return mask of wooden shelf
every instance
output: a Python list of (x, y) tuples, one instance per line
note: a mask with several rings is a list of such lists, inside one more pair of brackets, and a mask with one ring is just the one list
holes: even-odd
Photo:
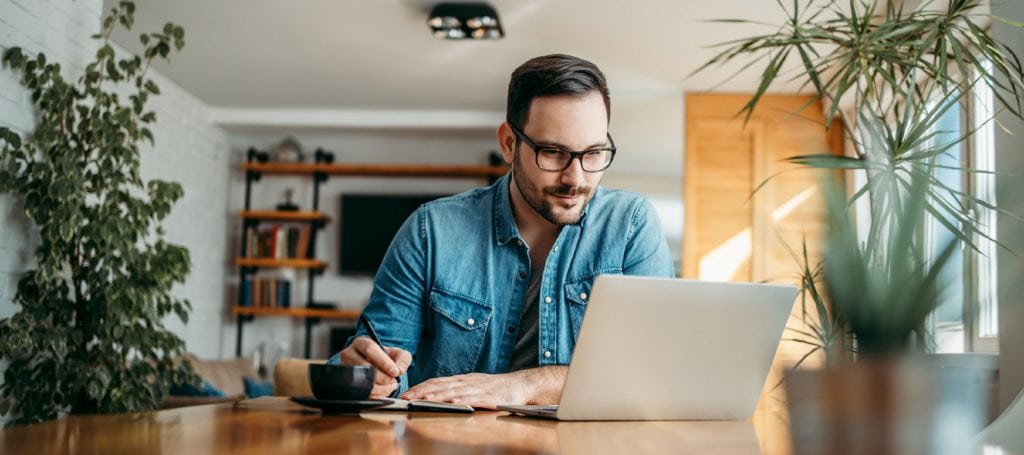
[(247, 162), (242, 164), (242, 169), (259, 172), (265, 174), (288, 175), (311, 175), (317, 172), (319, 165), (314, 163), (269, 163)]
[(327, 222), (331, 219), (324, 213), (315, 211), (278, 211), (267, 210), (263, 211), (241, 211), (239, 216), (244, 219), (270, 220), (275, 221), (314, 221)]
[(243, 315), (278, 316), (301, 318), (310, 317), (351, 320), (357, 320), (360, 314), (359, 311), (312, 308), (299, 307), (289, 308), (263, 307), (243, 307), (235, 306), (231, 310), (232, 314)]
[[(509, 166), (422, 164), (341, 163), (304, 162), (258, 162), (257, 158), (266, 156), (249, 148), (248, 161), (239, 166), (245, 171), (246, 187), (246, 207), (250, 208), (251, 186), (264, 175), (311, 177), (314, 192), (312, 207), (318, 207), (321, 186), (331, 176), (372, 177), (419, 177), (487, 179), (491, 181), (506, 174)], [(357, 320), (359, 312), (327, 309), (250, 307), (241, 306), (244, 295), (239, 291), (237, 305), (232, 307), (231, 313), (240, 315), (236, 340), (236, 356), (242, 356), (243, 325), (251, 318), (242, 316), (280, 316), (306, 319), (305, 342), (305, 356), (309, 358), (311, 349), (311, 324), (319, 318)], [(248, 221), (244, 223), (249, 228), (257, 220), (309, 222), (316, 228), (329, 221), (329, 217), (319, 211), (291, 212), (272, 210), (244, 210), (239, 213), (240, 218)], [(327, 267), (329, 263), (312, 258), (301, 259), (236, 258), (235, 263), (240, 269), (240, 275), (244, 278), (251, 275), (255, 268), (295, 268), (321, 270)], [(309, 243), (314, 244), (318, 229), (311, 229)], [(309, 288), (314, 287), (315, 273), (310, 272)], [(330, 155), (322, 155), (318, 149), (317, 157)]]
[(508, 170), (507, 166), (463, 165), (419, 165), (397, 164), (359, 164), (347, 163), (343, 164), (309, 163), (242, 163), (242, 169), (268, 174), (300, 175), (313, 174), (318, 172), (330, 175), (396, 177), (420, 176), (427, 177), (471, 177), (482, 178), (503, 176)]
[(326, 262), (313, 259), (279, 259), (257, 258), (236, 258), (236, 265), (240, 267), (284, 268), (287, 267), (309, 269), (311, 268), (318, 269), (326, 268), (328, 264)]

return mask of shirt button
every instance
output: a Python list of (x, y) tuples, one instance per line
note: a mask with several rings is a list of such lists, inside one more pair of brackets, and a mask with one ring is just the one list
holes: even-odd
[(473, 325), (475, 324), (475, 320), (471, 318), (466, 321), (468, 325), (472, 326)]
[(524, 245), (522, 244), (524, 244), (522, 240), (517, 240), (517, 245), (522, 246)]
[(581, 293), (580, 292), (579, 297), (582, 300), (586, 300), (587, 298), (587, 294), (585, 293)]
[(547, 303), (551, 303), (552, 302), (552, 298), (550, 296), (546, 296), (544, 300), (546, 304)]
[(518, 276), (520, 280), (521, 279), (525, 279), (526, 275), (526, 273), (524, 272), (519, 272)]
[(558, 246), (554, 246), (553, 249), (554, 252), (558, 252), (559, 248)]
[(544, 357), (546, 358), (550, 358), (552, 354), (551, 353), (550, 351), (545, 351), (544, 353)]

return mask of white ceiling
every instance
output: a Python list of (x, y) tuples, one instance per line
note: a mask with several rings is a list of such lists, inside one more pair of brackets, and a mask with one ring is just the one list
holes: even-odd
[[(702, 21), (706, 19), (743, 17), (780, 24), (784, 15), (775, 0), (492, 0), (507, 33), (503, 40), (478, 42), (442, 41), (432, 37), (425, 22), (432, 0), (136, 0), (138, 9), (133, 32), (117, 32), (114, 40), (132, 51), (139, 51), (138, 33), (158, 30), (169, 20), (186, 28), (186, 47), (158, 70), (211, 106), (222, 108), (265, 109), (331, 109), (503, 111), (509, 73), (518, 65), (532, 56), (558, 52), (570, 53), (592, 60), (606, 72), (614, 98), (617, 93), (667, 93), (709, 89), (732, 70), (702, 74), (688, 80), (684, 77), (714, 53), (706, 46), (768, 29)], [(753, 72), (719, 87), (727, 91), (748, 91), (754, 88)], [(104, 0), (108, 9), (115, 0)]]

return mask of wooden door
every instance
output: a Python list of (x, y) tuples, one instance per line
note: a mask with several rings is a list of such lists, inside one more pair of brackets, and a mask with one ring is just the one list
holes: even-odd
[[(687, 94), (686, 99), (684, 186), (685, 218), (683, 252), (683, 277), (707, 280), (786, 283), (798, 286), (800, 265), (789, 253), (786, 245), (799, 253), (805, 239), (811, 265), (820, 260), (827, 221), (823, 198), (819, 185), (822, 173), (783, 162), (786, 157), (815, 153), (843, 154), (842, 130), (837, 121), (826, 134), (821, 104), (806, 96), (771, 95), (763, 97), (758, 108), (747, 122), (736, 115), (749, 99), (749, 95)], [(758, 409), (765, 427), (786, 425), (784, 396), (783, 388), (775, 388), (785, 372), (811, 349), (808, 345), (784, 339), (799, 338), (793, 330), (787, 330), (776, 354)], [(786, 326), (791, 329), (803, 329), (799, 299)], [(771, 453), (786, 451), (785, 441), (778, 441), (775, 446), (762, 448)], [(809, 367), (820, 365), (824, 357), (817, 354), (804, 363)]]
[(749, 95), (688, 94), (686, 98), (686, 150), (684, 163), (684, 196), (686, 215), (682, 256), (684, 277), (721, 281), (792, 282), (798, 266), (790, 256), (781, 240), (798, 251), (805, 236), (812, 260), (819, 258), (826, 221), (822, 196), (818, 185), (821, 173), (783, 162), (789, 156), (814, 153), (842, 153), (841, 129), (837, 122), (827, 135), (824, 130), (820, 103), (809, 103), (809, 96), (766, 95), (747, 124), (736, 114), (749, 99)]

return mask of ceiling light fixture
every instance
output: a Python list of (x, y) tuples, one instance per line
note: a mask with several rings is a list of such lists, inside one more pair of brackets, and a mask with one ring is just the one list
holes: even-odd
[(440, 39), (471, 39), (478, 40), (503, 38), (504, 33), (496, 12), (493, 7), (485, 3), (440, 3), (433, 7), (427, 22), (432, 31), (434, 37)]

